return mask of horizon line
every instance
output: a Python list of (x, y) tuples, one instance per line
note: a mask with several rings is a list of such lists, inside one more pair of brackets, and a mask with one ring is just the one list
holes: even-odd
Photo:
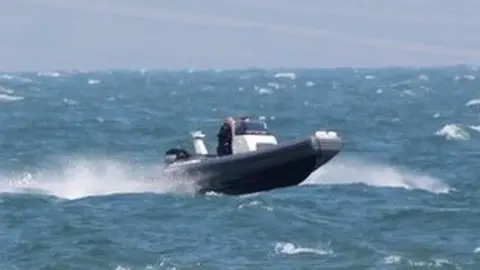
[(456, 63), (458, 64), (440, 64), (430, 65), (426, 64), (422, 65), (374, 65), (370, 66), (364, 65), (344, 65), (319, 67), (309, 66), (288, 66), (268, 67), (256, 66), (234, 67), (185, 67), (181, 68), (153, 67), (148, 68), (142, 67), (120, 67), (98, 68), (64, 68), (42, 69), (16, 69), (4, 70), (0, 69), (0, 74), (17, 73), (81, 73), (109, 72), (116, 71), (156, 72), (165, 72), (206, 71), (226, 72), (237, 71), (259, 70), (268, 71), (286, 71), (315, 70), (329, 70), (348, 69), (367, 70), (390, 69), (434, 69), (457, 68), (469, 68), (480, 67), (480, 63), (476, 64)]

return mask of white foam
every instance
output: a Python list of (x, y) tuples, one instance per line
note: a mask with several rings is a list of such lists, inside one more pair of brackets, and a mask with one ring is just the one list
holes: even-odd
[(212, 191), (209, 191), (204, 194), (207, 196), (212, 196), (221, 197), (225, 196), (223, 194)]
[(415, 96), (415, 93), (412, 91), (408, 89), (404, 90), (403, 89), (403, 93), (406, 95), (413, 96)]
[(431, 90), (433, 89), (425, 86), (424, 86), (420, 86), (418, 87), (422, 89), (427, 92), (433, 91)]
[(389, 89), (390, 88), (394, 88), (402, 86), (406, 87), (407, 86), (412, 84), (413, 80), (412, 79), (408, 79), (406, 80), (400, 81), (391, 83), (387, 85)]
[(480, 253), (480, 247), (476, 247), (474, 250), (474, 253)]
[(267, 84), (269, 88), (270, 87), (274, 89), (279, 89), (281, 88), (280, 84), (272, 82), (268, 82)]
[(285, 242), (280, 242), (275, 244), (275, 252), (279, 254), (288, 254), (290, 255), (304, 253), (310, 253), (320, 255), (326, 255), (334, 253), (330, 250), (326, 250), (314, 248), (296, 247), (293, 243)]
[(403, 264), (414, 267), (418, 267), (435, 268), (449, 266), (454, 266), (454, 269), (459, 269), (457, 266), (448, 260), (439, 258), (440, 259), (435, 259), (427, 261), (412, 260), (398, 255), (390, 255), (383, 258), (383, 262), (386, 264)]
[(478, 132), (480, 132), (480, 125), (478, 126), (470, 125), (469, 128)]
[(331, 89), (335, 90), (336, 89), (339, 87), (339, 83), (334, 81), (330, 83), (332, 84)]
[(469, 101), (465, 104), (465, 106), (469, 106), (480, 105), (480, 99), (473, 99)]
[(308, 81), (308, 83), (307, 81), (305, 85), (308, 87), (312, 87), (316, 84), (314, 82), (310, 81)]
[(454, 80), (457, 81), (458, 81), (462, 78), (468, 80), (474, 80), (476, 77), (473, 75), (466, 75), (460, 76), (456, 75), (455, 77), (454, 75)]
[(447, 124), (441, 129), (435, 132), (435, 135), (444, 137), (448, 140), (469, 140), (470, 138), (470, 134), (463, 129), (460, 125), (454, 124)]
[(426, 75), (422, 74), (418, 76), (418, 78), (419, 80), (428, 81), (429, 79), (430, 78)]
[(37, 76), (46, 77), (59, 77), (62, 75), (58, 72), (39, 72), (38, 71)]
[(13, 80), (17, 77), (16, 76), (7, 74), (3, 74), (1, 75), (0, 76), (0, 80)]
[(13, 94), (16, 92), (12, 89), (6, 88), (0, 85), (0, 92), (2, 92), (8, 94)]
[(93, 79), (89, 79), (88, 82), (88, 84), (92, 85), (97, 84), (101, 83), (100, 82), (100, 80)]
[(0, 94), (0, 101), (17, 101), (25, 99), (23, 98), (25, 97), (19, 96), (10, 95), (4, 94)]
[(65, 98), (64, 97), (63, 101), (65, 104), (72, 105), (78, 105), (78, 102), (74, 100)]
[(401, 262), (402, 261), (402, 257), (397, 255), (392, 255), (385, 257), (383, 260), (385, 264), (396, 264)]
[(22, 82), (32, 82), (32, 80), (28, 78), (21, 77), (17, 75), (3, 74), (0, 75), (0, 80), (7, 80), (12, 81), (14, 80)]
[(85, 197), (127, 193), (192, 193), (196, 190), (193, 181), (188, 181), (180, 179), (164, 179), (160, 178), (162, 166), (154, 167), (142, 168), (131, 166), (121, 162), (102, 160), (92, 158), (90, 159), (73, 159), (65, 163), (57, 169), (45, 169), (34, 172), (26, 172), (20, 173), (11, 177), (4, 176), (0, 180), (0, 192), (13, 193), (44, 193), (66, 199), (76, 199)]
[(283, 73), (277, 73), (273, 76), (276, 78), (287, 78), (293, 80), (297, 79), (296, 78), (296, 74), (292, 72), (287, 72)]
[(261, 95), (267, 95), (272, 94), (272, 90), (270, 89), (260, 87), (256, 86), (254, 86), (254, 90), (260, 94)]
[(238, 207), (238, 209), (250, 208), (252, 207), (257, 208), (261, 208), (267, 211), (273, 211), (273, 207), (269, 205), (268, 205), (264, 202), (258, 200), (254, 200), (252, 201), (240, 204)]
[(376, 164), (372, 162), (351, 157), (334, 160), (333, 160), (310, 175), (303, 184), (335, 185), (344, 184), (356, 184), (361, 183), (369, 186), (380, 187), (386, 187), (410, 189), (419, 189), (434, 193), (447, 193), (452, 190), (448, 185), (444, 184), (441, 180), (425, 174), (413, 172), (407, 169), (384, 164)]
[[(165, 259), (163, 259), (160, 263), (153, 265), (148, 264), (143, 268), (131, 268), (126, 266), (118, 265), (116, 266), (115, 270), (153, 270), (164, 269), (165, 262)], [(176, 270), (176, 268), (172, 266), (172, 267), (165, 268), (165, 269)]]

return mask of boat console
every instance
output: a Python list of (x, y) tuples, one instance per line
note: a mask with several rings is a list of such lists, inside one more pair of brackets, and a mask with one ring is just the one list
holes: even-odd
[(254, 151), (277, 144), (277, 140), (275, 136), (269, 132), (267, 126), (265, 122), (258, 120), (251, 120), (247, 118), (241, 118), (239, 119), (235, 119), (234, 131), (233, 132), (234, 134), (232, 142), (232, 150), (233, 154), (248, 152)]
[[(250, 120), (248, 117), (234, 118), (234, 126), (232, 132), (232, 154), (248, 152), (254, 151), (278, 144), (277, 140), (275, 136), (268, 131), (266, 123), (260, 120)], [(206, 156), (210, 156), (203, 140), (205, 136), (201, 131), (196, 131), (191, 133), (193, 140), (193, 144), (195, 152), (195, 155)], [(174, 156), (178, 153), (175, 152), (170, 158), (175, 160), (183, 157)]]

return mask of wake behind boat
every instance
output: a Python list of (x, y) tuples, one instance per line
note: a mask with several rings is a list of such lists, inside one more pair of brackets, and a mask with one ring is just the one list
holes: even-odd
[(192, 133), (195, 153), (191, 153), (184, 149), (178, 148), (172, 148), (165, 152), (165, 162), (167, 166), (164, 171), (167, 177), (190, 179), (197, 182), (198, 193), (213, 192), (231, 195), (238, 195), (258, 192), (298, 185), (302, 182), (314, 171), (325, 164), (340, 152), (343, 146), (342, 140), (335, 132), (317, 131), (309, 137), (290, 141), (278, 142), (275, 136), (269, 132), (265, 122), (246, 118), (231, 119), (221, 127), (218, 135), (219, 141), (216, 154), (209, 154), (203, 141), (205, 135), (199, 131)]

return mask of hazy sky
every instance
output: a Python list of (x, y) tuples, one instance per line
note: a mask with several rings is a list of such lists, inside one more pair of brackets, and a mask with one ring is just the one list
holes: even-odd
[(374, 0), (155, 0), (11, 0), (0, 3), (0, 70), (92, 69), (123, 68), (179, 68), (308, 67), (404, 65), (480, 64), (480, 0), (449, 1), (445, 0), (400, 0), (394, 1)]

